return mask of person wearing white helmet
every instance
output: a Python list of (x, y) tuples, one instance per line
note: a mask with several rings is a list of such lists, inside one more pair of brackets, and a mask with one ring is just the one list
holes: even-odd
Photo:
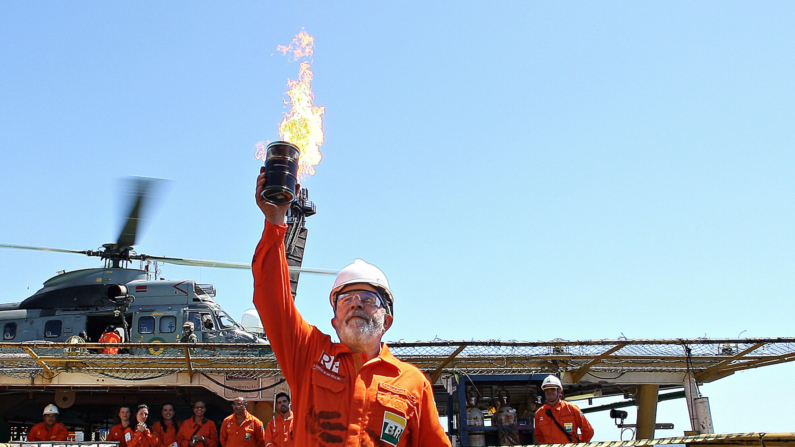
[(535, 412), (535, 428), (534, 433), (538, 444), (554, 444), (588, 442), (593, 437), (594, 431), (591, 425), (577, 406), (563, 400), (563, 387), (559, 378), (551, 375), (545, 378), (541, 386), (545, 399), (545, 404)]
[(431, 385), (423, 373), (414, 366), (397, 360), (381, 340), (383, 335), (392, 326), (394, 313), (394, 298), (386, 276), (375, 266), (358, 259), (339, 273), (329, 296), (329, 302), (335, 315), (331, 322), (340, 340), (339, 344), (304, 320), (295, 306), (291, 292), (284, 242), (287, 226), (284, 218), (291, 204), (274, 204), (261, 198), (266, 178), (263, 167), (257, 180), (256, 201), (266, 218), (264, 231), (255, 253), (252, 266), (254, 278), (254, 302), (279, 365), (293, 393), (294, 415), (294, 445), (310, 447), (319, 445), (418, 447), (450, 446), (450, 442), (440, 424)]
[(54, 404), (49, 404), (44, 408), (43, 415), (44, 421), (33, 426), (30, 430), (27, 437), (27, 442), (39, 442), (62, 441), (67, 441), (68, 431), (64, 424), (57, 422), (57, 417), (59, 413), (58, 409)]

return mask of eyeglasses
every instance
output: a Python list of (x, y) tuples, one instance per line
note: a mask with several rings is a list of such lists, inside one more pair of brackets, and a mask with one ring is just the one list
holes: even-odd
[(379, 307), (383, 307), (381, 296), (375, 292), (364, 290), (354, 290), (347, 292), (341, 293), (337, 295), (337, 306), (341, 305), (345, 306), (352, 303), (353, 299), (358, 298), (359, 302), (365, 305), (369, 305)]
[(194, 409), (199, 410), (203, 410), (206, 408), (203, 406), (195, 406)]

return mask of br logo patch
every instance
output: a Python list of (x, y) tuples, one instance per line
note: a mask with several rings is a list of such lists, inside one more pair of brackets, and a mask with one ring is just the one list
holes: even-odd
[(382, 428), (381, 440), (396, 447), (404, 430), (407, 422), (405, 418), (385, 410)]

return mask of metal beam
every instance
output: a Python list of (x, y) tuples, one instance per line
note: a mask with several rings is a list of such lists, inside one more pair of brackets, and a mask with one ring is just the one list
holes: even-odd
[(193, 378), (194, 371), (193, 370), (191, 358), (190, 351), (191, 348), (186, 347), (182, 348), (184, 349), (185, 361), (187, 366), (187, 370), (191, 379)]
[(756, 343), (756, 344), (725, 360), (696, 374), (696, 380), (699, 382), (708, 382), (709, 377), (714, 373), (718, 371), (722, 366), (729, 364), (734, 361), (741, 358), (747, 354), (756, 350), (761, 347), (767, 343)]
[(439, 364), (435, 371), (431, 374), (430, 379), (431, 384), (435, 384), (443, 372), (443, 368), (453, 360), (454, 360), (456, 356), (462, 352), (467, 346), (466, 344), (462, 344), (459, 348)]
[(729, 367), (723, 370), (733, 374), (736, 371), (756, 368), (776, 364), (789, 362), (795, 360), (795, 354), (790, 353), (770, 358), (755, 360), (751, 362), (747, 362)]
[(36, 362), (44, 371), (45, 374), (42, 374), (43, 377), (50, 379), (54, 377), (55, 375), (54, 371), (50, 369), (46, 362), (43, 361), (31, 348), (27, 347), (22, 347)]
[[(584, 414), (609, 410), (613, 409), (629, 407), (638, 405), (635, 400), (623, 400), (625, 401), (614, 402), (614, 403), (597, 406), (588, 407), (580, 410)], [(685, 391), (678, 391), (658, 395), (658, 402), (660, 402), (683, 398), (685, 397)]]
[(609, 356), (611, 354), (619, 350), (625, 346), (625, 344), (620, 344), (610, 349), (601, 355), (595, 358), (585, 365), (577, 370), (576, 370), (571, 373), (572, 379), (572, 383), (576, 383), (584, 377), (590, 369), (593, 366)]

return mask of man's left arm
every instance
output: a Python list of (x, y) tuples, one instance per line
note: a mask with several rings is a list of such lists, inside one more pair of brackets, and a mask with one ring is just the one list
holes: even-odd
[(581, 431), (580, 442), (589, 442), (592, 438), (594, 434), (594, 430), (588, 420), (579, 408), (577, 408), (577, 412), (575, 416), (578, 421), (579, 426)]
[(68, 437), (68, 430), (65, 426), (64, 424), (60, 423), (59, 422), (53, 434), (55, 438), (54, 440), (59, 441), (66, 441)]
[(414, 446), (433, 447), (451, 447), (450, 442), (440, 422), (437, 408), (434, 399), (433, 389), (428, 381), (424, 380), (423, 386), (422, 399), (419, 410), (418, 433), (412, 435), (412, 443)]
[(257, 420), (258, 424), (254, 431), (254, 435), (255, 443), (256, 447), (265, 447), (265, 426), (261, 421)]

